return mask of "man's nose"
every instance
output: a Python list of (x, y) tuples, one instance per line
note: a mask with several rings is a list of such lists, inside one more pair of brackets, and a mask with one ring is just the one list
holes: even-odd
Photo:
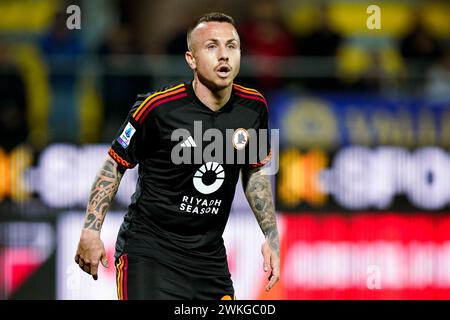
[(228, 53), (226, 47), (222, 46), (221, 45), (219, 52), (219, 61), (227, 61), (229, 60)]

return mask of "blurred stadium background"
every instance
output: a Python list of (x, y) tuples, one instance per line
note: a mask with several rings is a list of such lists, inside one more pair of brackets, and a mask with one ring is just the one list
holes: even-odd
[[(282, 280), (270, 294), (262, 292), (267, 279), (262, 270), (260, 247), (262, 235), (240, 189), (236, 195), (232, 214), (225, 234), (231, 270), (239, 299), (450, 299), (450, 32), (450, 3), (446, 1), (312, 1), (290, 0), (271, 1), (205, 0), (90, 0), (64, 2), (53, 0), (0, 0), (0, 299), (115, 299), (114, 268), (100, 270), (100, 279), (95, 283), (73, 263), (90, 186), (114, 133), (118, 129), (137, 93), (150, 91), (173, 81), (190, 80), (191, 74), (184, 60), (186, 25), (200, 13), (223, 10), (237, 19), (242, 40), (243, 64), (238, 83), (258, 88), (269, 100), (272, 128), (280, 128), (279, 172), (274, 178), (276, 204), (281, 234)], [(128, 171), (102, 231), (111, 266), (116, 234), (136, 179), (136, 171)], [(73, 4), (81, 7), (81, 30), (68, 30), (66, 8)], [(366, 25), (368, 5), (381, 7), (381, 30), (369, 30)]]

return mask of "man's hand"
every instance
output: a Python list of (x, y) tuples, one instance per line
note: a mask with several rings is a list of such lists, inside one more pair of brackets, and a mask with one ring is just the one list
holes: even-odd
[(261, 248), (264, 260), (264, 272), (270, 272), (269, 282), (265, 288), (267, 292), (279, 281), (280, 275), (280, 249), (275, 210), (272, 199), (271, 182), (267, 175), (263, 173), (262, 167), (254, 168), (249, 168), (245, 167), (242, 172), (242, 181), (245, 194), (249, 204), (266, 239)]
[(95, 281), (98, 277), (98, 268), (100, 260), (106, 269), (108, 266), (104, 245), (100, 238), (100, 231), (107, 212), (119, 187), (120, 182), (124, 174), (124, 170), (120, 169), (116, 161), (108, 155), (102, 167), (99, 171), (92, 186), (90, 194), (84, 222), (84, 227), (80, 239), (75, 257), (75, 261), (80, 267), (84, 271), (92, 275)]
[(271, 272), (268, 278), (269, 282), (264, 290), (268, 291), (279, 281), (280, 277), (280, 260), (279, 255), (276, 254), (270, 247), (267, 240), (262, 244), (261, 250), (263, 255), (263, 261), (264, 259), (263, 266), (264, 272)]
[(104, 267), (108, 268), (108, 263), (105, 250), (104, 245), (100, 237), (100, 233), (96, 231), (84, 229), (82, 232), (75, 257), (75, 261), (83, 271), (87, 273), (92, 275), (94, 280), (98, 280), (98, 267), (100, 260)]

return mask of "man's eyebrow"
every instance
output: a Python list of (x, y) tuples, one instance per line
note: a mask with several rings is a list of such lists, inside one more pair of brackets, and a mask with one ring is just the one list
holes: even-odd
[(204, 41), (205, 43), (209, 41), (216, 43), (220, 42), (219, 41), (219, 40), (215, 38), (212, 38), (208, 39)]
[[(203, 42), (206, 43), (210, 41), (214, 43), (219, 43), (220, 41), (216, 38), (210, 38), (212, 39), (208, 39)], [(234, 38), (232, 39), (230, 39), (226, 41), (226, 43), (235, 42), (239, 42), (238, 39)]]

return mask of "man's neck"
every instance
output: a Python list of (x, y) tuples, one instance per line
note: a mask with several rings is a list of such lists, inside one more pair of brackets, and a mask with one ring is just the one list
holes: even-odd
[(227, 87), (219, 91), (212, 91), (204, 85), (196, 78), (193, 81), (193, 88), (196, 95), (201, 102), (213, 111), (218, 111), (227, 103), (230, 98), (232, 91), (232, 86)]

